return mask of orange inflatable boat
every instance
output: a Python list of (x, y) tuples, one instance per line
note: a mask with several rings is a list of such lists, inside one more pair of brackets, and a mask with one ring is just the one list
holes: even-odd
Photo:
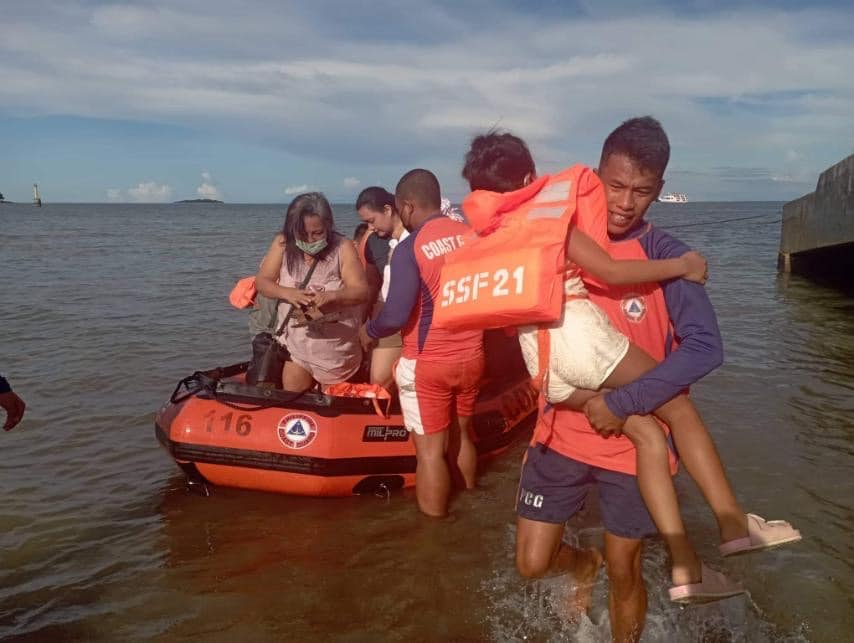
[[(404, 427), (397, 401), (393, 400), (387, 416), (379, 413), (374, 399), (329, 396), (315, 391), (298, 394), (246, 385), (242, 379), (248, 364), (243, 363), (194, 374), (180, 381), (168, 402), (156, 414), (155, 429), (158, 440), (185, 472), (191, 485), (203, 483), (308, 496), (342, 496), (389, 491), (414, 485), (416, 462), (412, 437)], [(487, 376), (479, 396), (473, 421), (477, 450), (482, 457), (497, 454), (519, 439), (528, 439), (535, 415), (537, 396), (519, 355), (506, 353), (519, 347), (514, 336), (497, 348), (487, 341)]]

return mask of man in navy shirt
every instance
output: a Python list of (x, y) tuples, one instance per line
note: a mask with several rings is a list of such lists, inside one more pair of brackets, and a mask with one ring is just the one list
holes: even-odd
[[(524, 576), (539, 577), (548, 571), (572, 573), (578, 585), (574, 607), (585, 610), (602, 557), (595, 549), (579, 550), (562, 543), (565, 522), (582, 508), (590, 484), (597, 484), (605, 536), (605, 556), (609, 578), (609, 609), (614, 641), (637, 641), (643, 631), (647, 601), (641, 563), (642, 538), (656, 532), (635, 480), (636, 452), (628, 438), (602, 439), (619, 434), (628, 415), (646, 415), (722, 364), (722, 343), (714, 311), (704, 288), (681, 279), (662, 283), (589, 290), (591, 299), (607, 313), (614, 326), (661, 363), (628, 385), (590, 399), (585, 408), (586, 415), (569, 408), (541, 407), (534, 442), (524, 464), (517, 507), (517, 567)], [(659, 123), (650, 117), (631, 119), (612, 132), (604, 144), (598, 172), (608, 199), (609, 254), (616, 259), (661, 259), (682, 255), (688, 248), (673, 237), (645, 222), (643, 217), (664, 186), (663, 175), (669, 155), (669, 142)], [(768, 524), (759, 517), (745, 515), (734, 496), (709, 435), (697, 417), (696, 432), (683, 433), (676, 439), (684, 465), (703, 491), (719, 523), (723, 555), (770, 546), (758, 532), (773, 532), (778, 544), (801, 538), (787, 523)], [(675, 472), (675, 454), (671, 453), (671, 472)]]

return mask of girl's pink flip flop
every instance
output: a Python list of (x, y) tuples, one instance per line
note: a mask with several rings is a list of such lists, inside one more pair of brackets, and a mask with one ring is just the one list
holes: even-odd
[(686, 604), (706, 603), (738, 595), (746, 591), (741, 584), (730, 580), (723, 574), (709, 568), (702, 563), (702, 580), (698, 583), (676, 586), (668, 590), (671, 601)]
[(802, 538), (799, 530), (793, 528), (787, 521), (779, 520), (766, 521), (763, 517), (753, 514), (747, 514), (748, 536), (721, 544), (718, 549), (723, 557), (732, 556), (775, 547), (785, 544), (800, 541)]

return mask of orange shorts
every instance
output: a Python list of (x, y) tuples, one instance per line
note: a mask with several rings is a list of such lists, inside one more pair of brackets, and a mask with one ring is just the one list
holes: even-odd
[(482, 354), (476, 358), (458, 362), (437, 362), (400, 358), (394, 368), (405, 426), (409, 430), (421, 435), (441, 432), (448, 428), (454, 416), (472, 416), (484, 368), (484, 358)]

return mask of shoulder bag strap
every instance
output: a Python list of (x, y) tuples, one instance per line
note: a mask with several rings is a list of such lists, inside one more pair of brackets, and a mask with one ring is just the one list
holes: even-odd
[[(315, 255), (306, 275), (298, 287), (301, 290), (305, 288), (309, 281), (313, 273), (318, 262), (318, 259)], [(292, 303), (291, 306), (284, 320), (275, 333), (275, 336), (280, 336), (284, 331), (294, 311), (295, 307)]]

